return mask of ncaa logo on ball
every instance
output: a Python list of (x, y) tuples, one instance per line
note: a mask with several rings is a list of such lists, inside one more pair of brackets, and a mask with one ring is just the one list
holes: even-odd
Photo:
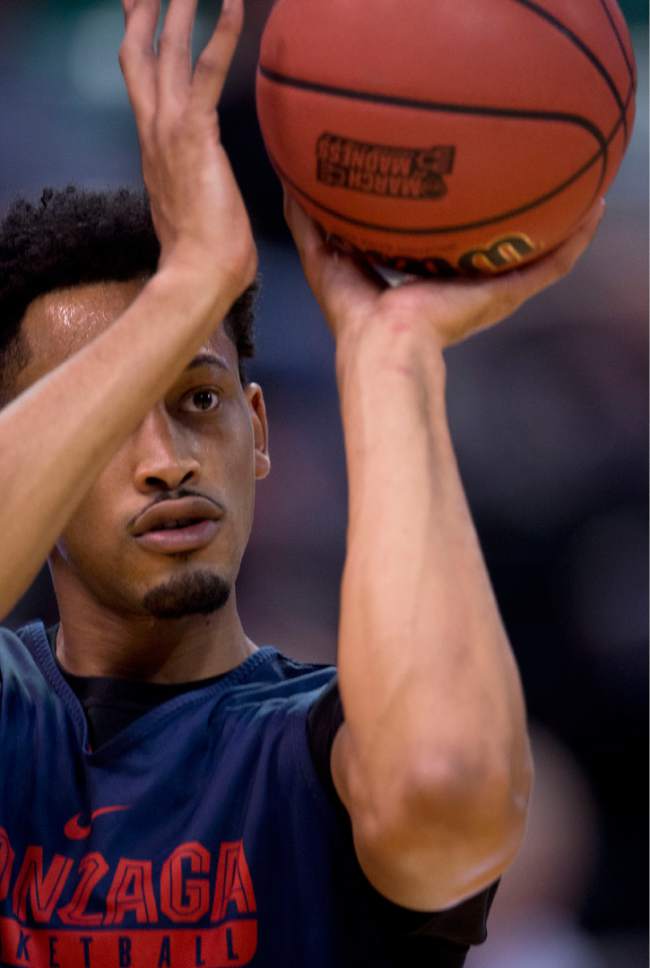
[(426, 149), (380, 145), (355, 140), (327, 132), (321, 135), (316, 145), (317, 167), (317, 179), (325, 185), (394, 199), (431, 200), (444, 198), (448, 190), (444, 177), (452, 174), (456, 150), (454, 146), (435, 146)]

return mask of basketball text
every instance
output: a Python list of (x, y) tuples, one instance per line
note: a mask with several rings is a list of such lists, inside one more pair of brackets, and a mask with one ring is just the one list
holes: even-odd
[(425, 149), (375, 145), (354, 140), (329, 133), (323, 133), (317, 143), (317, 179), (326, 185), (390, 198), (424, 200), (440, 199), (447, 194), (448, 188), (443, 177), (452, 173), (456, 149), (452, 146), (436, 146)]
[(370, 261), (399, 273), (427, 277), (450, 278), (460, 275), (481, 275), (494, 274), (529, 260), (538, 250), (538, 246), (525, 233), (513, 233), (499, 237), (482, 246), (473, 248), (462, 254), (455, 264), (440, 256), (432, 256), (420, 259), (413, 257), (391, 256), (381, 252), (353, 246), (340, 236), (328, 233), (328, 241), (347, 252), (356, 251)]

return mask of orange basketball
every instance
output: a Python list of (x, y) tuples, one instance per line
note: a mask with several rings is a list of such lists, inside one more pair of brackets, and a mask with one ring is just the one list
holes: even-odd
[(277, 0), (263, 35), (257, 81), (258, 116), (271, 161), (286, 187), (326, 231), (383, 263), (408, 272), (448, 275), (458, 272), (499, 272), (539, 256), (562, 243), (613, 181), (629, 141), (634, 118), (635, 64), (629, 32), (615, 0), (306, 0)]

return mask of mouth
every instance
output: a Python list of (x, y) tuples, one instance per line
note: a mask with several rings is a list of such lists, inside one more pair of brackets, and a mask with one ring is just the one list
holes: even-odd
[(206, 546), (213, 540), (219, 529), (224, 512), (223, 507), (213, 500), (198, 495), (194, 495), (178, 499), (168, 499), (152, 504), (137, 517), (131, 528), (132, 535), (142, 548), (150, 551), (167, 554), (184, 553), (196, 551)]
[(220, 525), (220, 520), (202, 519), (186, 519), (181, 518), (158, 525), (154, 530), (147, 531), (139, 535), (135, 539), (140, 546), (148, 550), (163, 553), (178, 553), (198, 550), (208, 545), (215, 537)]

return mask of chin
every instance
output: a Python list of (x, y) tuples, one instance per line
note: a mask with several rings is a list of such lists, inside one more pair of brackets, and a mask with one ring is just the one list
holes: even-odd
[(205, 615), (214, 613), (223, 607), (229, 599), (231, 588), (230, 583), (221, 576), (210, 570), (204, 568), (175, 575), (151, 588), (142, 598), (142, 606), (149, 615), (159, 619), (177, 619), (195, 615)]

